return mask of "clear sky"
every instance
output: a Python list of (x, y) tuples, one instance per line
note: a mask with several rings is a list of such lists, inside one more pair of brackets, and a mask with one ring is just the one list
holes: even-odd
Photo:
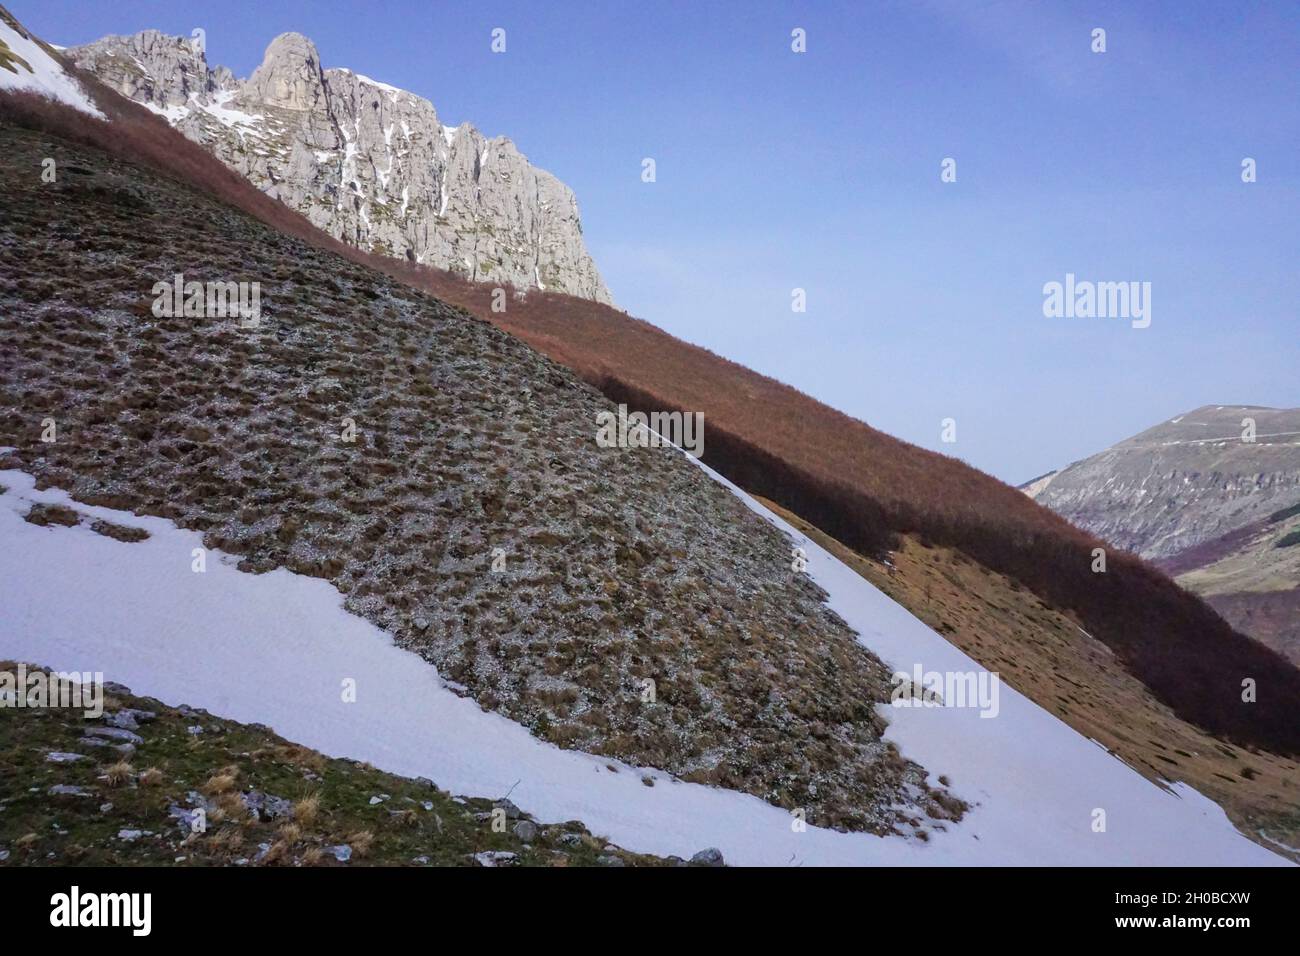
[[(343, 66), (430, 98), (444, 123), (472, 122), (488, 135), (504, 134), (577, 191), (589, 246), (620, 306), (676, 335), (764, 372), (902, 438), (960, 457), (1015, 484), (1202, 404), (1300, 406), (1300, 2), (1211, 2), (754, 2), (394, 2), (5, 0), (18, 18), (50, 42), (70, 44), (151, 27), (178, 34), (206, 29), (209, 61), (247, 77), (276, 33), (294, 30), (314, 39), (326, 67)], [(1069, 273), (1086, 280), (1151, 282), (1151, 326), (1142, 330), (1121, 319), (1045, 318), (1042, 286)], [(806, 29), (807, 53), (791, 52), (791, 29)], [(506, 53), (490, 52), (490, 31), (506, 29)], [(791, 289), (806, 289), (807, 313), (791, 311)], [(944, 418), (956, 419), (956, 444), (940, 442)], [(941, 161), (955, 159), (957, 182), (940, 182)], [(1106, 53), (1092, 53), (1092, 30), (1106, 29)], [(645, 157), (656, 159), (657, 182), (641, 182)], [(1244, 157), (1257, 163), (1257, 182), (1241, 182)]]

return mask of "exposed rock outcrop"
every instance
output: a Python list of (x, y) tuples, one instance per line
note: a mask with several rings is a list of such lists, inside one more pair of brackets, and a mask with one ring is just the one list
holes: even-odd
[(613, 301), (584, 245), (577, 201), (572, 191), (552, 175), (531, 165), (508, 138), (487, 138), (470, 124), (444, 127), (430, 101), (344, 69), (323, 69), (313, 41), (295, 32), (275, 37), (253, 75), (242, 82), (223, 67), (210, 68), (201, 47), (190, 40), (149, 30), (129, 37), (113, 36), (67, 51), (71, 58), (115, 90), (162, 115), (187, 136), (210, 149), (221, 160), (334, 236), (365, 250), (443, 268), (477, 281), (554, 290), (606, 303)]

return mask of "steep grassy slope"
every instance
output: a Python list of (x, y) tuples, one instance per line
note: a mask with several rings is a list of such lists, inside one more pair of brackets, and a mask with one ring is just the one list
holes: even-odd
[[(899, 442), (774, 382), (630, 320), (605, 329), (574, 310), (561, 318), (502, 323), (545, 350), (548, 336), (563, 343), (556, 353), (602, 384), (602, 390), (636, 408), (704, 408), (710, 425), (704, 460), (746, 489), (773, 499), (865, 555), (879, 555), (903, 533), (957, 549), (1030, 590), (1054, 607), (1077, 615), (1084, 627), (1113, 651), (1117, 662), (1145, 683), (1182, 718), (1237, 741), (1288, 754), (1300, 753), (1300, 671), (1274, 651), (1234, 631), (1206, 605), (1135, 556), (1111, 551), (1106, 574), (1092, 571), (1093, 550), (1105, 544), (1029, 501), (1019, 492), (961, 463)], [(1268, 703), (1241, 699), (1247, 677), (1278, 695)], [(617, 374), (599, 374), (617, 361)]]
[[(598, 448), (595, 416), (610, 405), (599, 393), (506, 333), (376, 273), (283, 235), (208, 196), (85, 148), (5, 124), (0, 127), (0, 170), (9, 214), (0, 226), (0, 444), (17, 448), (5, 461), (88, 502), (169, 517), (258, 572), (280, 566), (331, 580), (346, 596), (346, 606), (388, 630), (479, 700), (552, 741), (746, 791), (786, 807), (803, 807), (816, 825), (887, 832), (916, 817), (914, 804), (941, 818), (960, 812), (959, 801), (927, 792), (922, 771), (885, 743), (874, 702), (888, 699), (888, 675), (791, 563), (790, 542), (673, 449)], [(262, 317), (255, 329), (233, 318), (155, 317), (153, 286), (176, 273), (193, 280), (260, 281)], [(41, 158), (50, 156), (62, 172), (54, 184), (41, 181)]]
[[(985, 568), (954, 549), (924, 544), (912, 536), (902, 536), (896, 549), (883, 560), (864, 558), (783, 508), (765, 501), (769, 508), (815, 540), (966, 653), (997, 673), (1010, 685), (1153, 781), (1184, 781), (1222, 806), (1241, 831), (1276, 852), (1300, 845), (1300, 763), (1264, 751), (1229, 746), (1178, 717), (1133, 676), (1114, 665), (1113, 652), (1078, 626), (1077, 620), (1050, 607), (1011, 580)], [(1300, 862), (1300, 849), (1289, 856)]]
[[(455, 797), (429, 781), (398, 777), (352, 761), (331, 758), (281, 739), (264, 727), (241, 724), (181, 705), (171, 706), (115, 686), (107, 689), (103, 719), (86, 718), (82, 709), (0, 707), (0, 865), (66, 865), (433, 866), (518, 865), (528, 866), (655, 865), (668, 862), (612, 848), (577, 823), (536, 826), (507, 801)], [(87, 732), (104, 728), (128, 731), (139, 743), (115, 744)], [(499, 805), (501, 826), (493, 827), (492, 813)], [(15, 672), (14, 662), (0, 662), (0, 670)]]
[(1200, 595), (1234, 626), (1288, 657), (1294, 663), (1300, 665), (1300, 516), (1300, 506), (1287, 508), (1156, 563), (1179, 584)]
[(1300, 586), (1288, 590), (1256, 592), (1252, 591), (1205, 594), (1205, 600), (1238, 629), (1253, 636), (1300, 666)]
[[(427, 268), (364, 255), (322, 235), (296, 214), (269, 200), (146, 111), (100, 87), (96, 98), (113, 123), (86, 122), (46, 105), (0, 97), (0, 116), (98, 146), (183, 179), (320, 248), (330, 248), (499, 324), (613, 396), (644, 407), (704, 411), (708, 425), (704, 459), (737, 483), (785, 505), (863, 554), (878, 554), (903, 532), (963, 550), (977, 561), (1028, 588), (1054, 607), (1075, 613), (1089, 631), (1114, 651), (1117, 660), (1185, 719), (1236, 740), (1288, 753), (1300, 753), (1300, 725), (1294, 705), (1300, 698), (1300, 672), (1275, 653), (1233, 631), (1206, 605), (1136, 558), (1112, 553), (1107, 575), (1092, 573), (1092, 549), (1102, 544), (1011, 488), (955, 460), (902, 443), (780, 384), (671, 337), (648, 324), (594, 303), (543, 293), (510, 299), (505, 314), (492, 312), (492, 291)], [(1262, 688), (1256, 703), (1243, 705), (1240, 682), (1248, 676)]]

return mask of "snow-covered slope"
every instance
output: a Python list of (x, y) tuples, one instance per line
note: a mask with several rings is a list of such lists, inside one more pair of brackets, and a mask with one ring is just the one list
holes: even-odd
[[(1020, 695), (1003, 686), (995, 719), (961, 708), (890, 709), (890, 736), (906, 754), (950, 779), (957, 793), (975, 805), (960, 823), (931, 831), (929, 841), (794, 828), (791, 815), (752, 796), (673, 780), (664, 774), (557, 748), (446, 688), (431, 664), (394, 646), (390, 636), (342, 610), (340, 595), (326, 582), (280, 570), (258, 576), (241, 573), (223, 555), (209, 552), (205, 574), (190, 569), (202, 537), (161, 520), (75, 504), (81, 513), (150, 531), (144, 543), (121, 543), (86, 527), (40, 527), (22, 520), (32, 502), (73, 504), (63, 491), (36, 491), (30, 475), (8, 470), (0, 476), (0, 608), (0, 657), (31, 660), (64, 670), (100, 670), (134, 690), (249, 722), (266, 723), (282, 735), (331, 754), (361, 759), (396, 773), (427, 776), (455, 792), (493, 796), (506, 793), (541, 820), (578, 819), (628, 849), (683, 856), (713, 845), (737, 864), (1206, 864), (1277, 865), (1286, 862), (1236, 833), (1220, 808), (1184, 786), (1163, 791)], [(810, 541), (789, 531), (808, 556), (808, 572), (829, 592), (831, 605), (860, 633), (867, 646), (897, 669), (979, 671), (979, 666)], [(344, 703), (342, 689), (348, 679), (356, 681), (356, 702)], [(1106, 813), (1106, 831), (1093, 831), (1098, 808)], [(767, 520), (783, 524), (745, 498)]]
[(98, 118), (104, 118), (82, 88), (44, 48), (7, 18), (0, 14), (0, 89), (34, 92), (69, 105)]

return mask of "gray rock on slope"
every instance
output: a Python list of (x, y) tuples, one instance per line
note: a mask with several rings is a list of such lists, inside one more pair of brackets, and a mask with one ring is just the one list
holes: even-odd
[(323, 69), (311, 40), (293, 32), (275, 37), (253, 75), (243, 82), (223, 67), (210, 68), (203, 53), (188, 40), (149, 30), (129, 37), (113, 36), (66, 51), (68, 56), (116, 91), (162, 115), (189, 138), (201, 144), (264, 191), (304, 214), (314, 225), (363, 250), (446, 269), (476, 281), (558, 291), (606, 303), (613, 301), (584, 245), (577, 201), (572, 191), (552, 175), (531, 165), (508, 138), (486, 138), (470, 124), (443, 127), (430, 101), (344, 69)]
[[(68, 49), (65, 54), (90, 69), (105, 83), (129, 99), (160, 111), (185, 106), (192, 95), (207, 103), (221, 90), (234, 89), (236, 81), (227, 69), (209, 70), (203, 55), (186, 39), (168, 36), (156, 30), (147, 30), (130, 37), (109, 37), (85, 47)], [(81, 63), (83, 49), (87, 58), (85, 63)]]

